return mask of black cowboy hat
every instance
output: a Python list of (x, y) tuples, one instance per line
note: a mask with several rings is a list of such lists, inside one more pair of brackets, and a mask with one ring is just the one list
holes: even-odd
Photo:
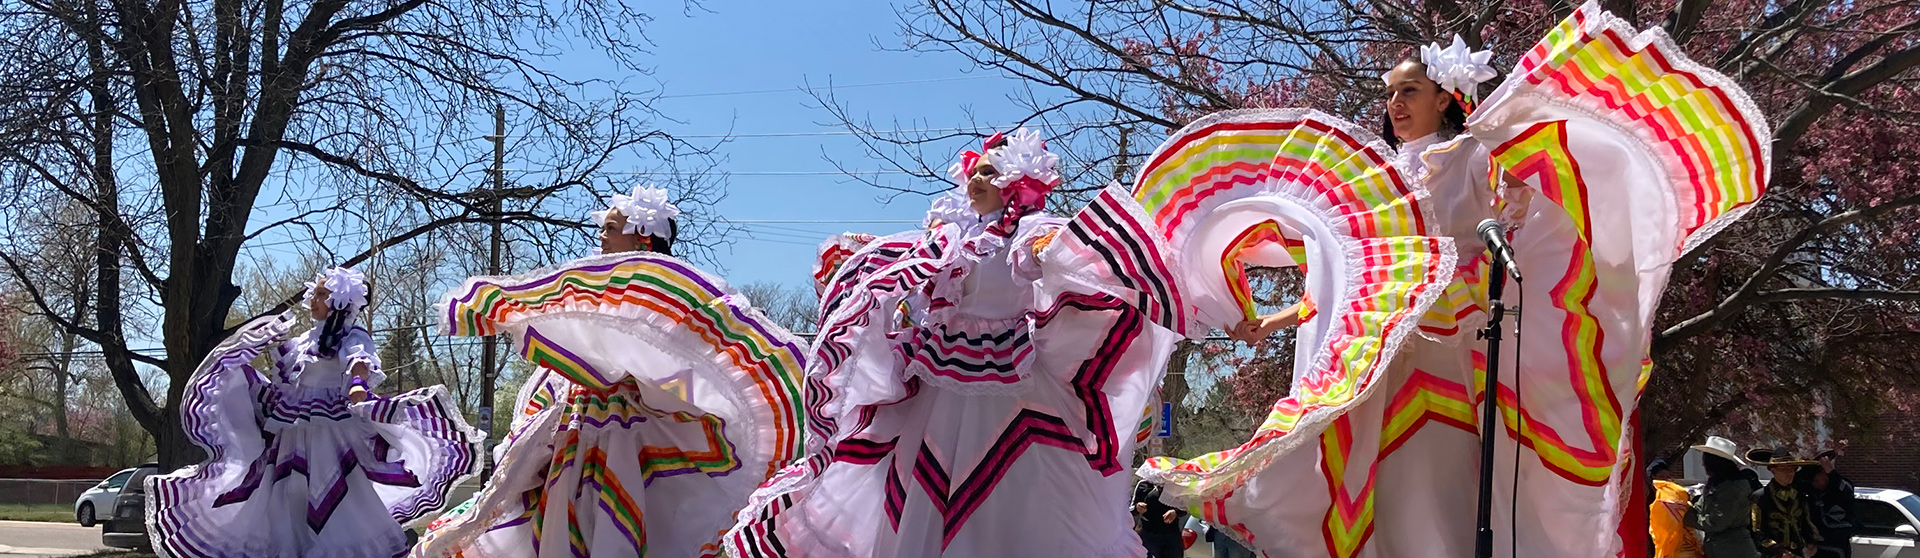
[(1792, 466), (1816, 465), (1816, 461), (1795, 458), (1787, 447), (1782, 446), (1773, 448), (1758, 448), (1750, 449), (1746, 454), (1746, 460), (1756, 467)]

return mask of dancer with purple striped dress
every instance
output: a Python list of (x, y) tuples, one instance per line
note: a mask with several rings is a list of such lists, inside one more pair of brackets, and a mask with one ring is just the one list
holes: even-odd
[[(147, 479), (147, 522), (155, 551), (165, 557), (388, 558), (404, 554), (410, 546), (402, 526), (445, 508), (450, 488), (479, 470), (482, 434), (465, 423), (443, 386), (435, 385), (392, 396), (371, 395), (384, 378), (370, 332), (354, 322), (369, 302), (365, 276), (348, 268), (323, 271), (308, 287), (305, 303), (316, 323), (313, 329), (283, 342), (295, 320), (293, 311), (252, 320), (215, 348), (189, 380), (181, 407), (186, 435), (209, 454), (206, 462)], [(272, 346), (271, 370), (257, 370), (251, 363)]]

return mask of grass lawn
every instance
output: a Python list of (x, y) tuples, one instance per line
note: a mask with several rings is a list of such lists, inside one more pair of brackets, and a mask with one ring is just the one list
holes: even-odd
[(72, 523), (76, 521), (71, 504), (0, 504), (0, 520), (35, 521)]

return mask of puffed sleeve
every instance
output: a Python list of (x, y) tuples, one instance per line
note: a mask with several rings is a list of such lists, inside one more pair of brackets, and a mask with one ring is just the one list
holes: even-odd
[(355, 327), (347, 333), (341, 341), (339, 356), (349, 374), (357, 365), (364, 364), (368, 370), (367, 384), (369, 389), (375, 388), (383, 382), (386, 377), (381, 368), (381, 363), (377, 354), (378, 350), (369, 332), (365, 328)]

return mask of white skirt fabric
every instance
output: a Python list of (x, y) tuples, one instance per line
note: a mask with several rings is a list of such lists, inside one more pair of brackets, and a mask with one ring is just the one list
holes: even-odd
[(215, 349), (192, 377), (181, 407), (187, 435), (210, 454), (207, 462), (147, 479), (148, 530), (159, 555), (178, 557), (387, 558), (404, 554), (408, 548), (403, 526), (447, 506), (446, 497), (452, 486), (478, 471), (481, 434), (466, 425), (442, 386), (435, 386), (349, 405), (345, 388), (301, 386), (270, 381), (246, 364), (287, 331), (292, 317), (283, 315), (253, 321)]
[(1145, 554), (1128, 512), (1135, 433), (1180, 333), (1163, 263), (1125, 191), (1110, 191), (1070, 222), (1036, 217), (1020, 219), (1015, 234), (1000, 222), (969, 228), (954, 223), (930, 232), (869, 239), (850, 255), (840, 254), (848, 236), (826, 243), (822, 257), (838, 261), (823, 267), (823, 325), (807, 375), (819, 435), (807, 458), (782, 472), (756, 492), (724, 543), (734, 557), (1052, 556), (1137, 557)]
[(628, 253), (592, 257), (516, 277), (471, 279), (444, 300), (449, 333), (470, 335), (504, 331), (514, 338), (521, 355), (538, 366), (519, 394), (507, 438), (496, 448), (497, 468), (483, 491), (431, 525), (412, 555), (423, 557), (571, 557), (575, 556), (718, 557), (720, 537), (755, 488), (796, 456), (802, 445), (801, 345), (723, 283), (667, 255)]
[[(1505, 194), (1482, 205), (1493, 167), (1520, 180), (1532, 201), (1508, 230), (1525, 282), (1506, 288), (1504, 301), (1522, 311), (1508, 319), (1498, 387), (1482, 386), (1486, 356), (1470, 333), (1486, 322), (1488, 270), (1484, 256), (1462, 253), (1453, 279), (1418, 323), (1420, 335), (1406, 340), (1356, 398), (1300, 415), (1302, 395), (1318, 393), (1328, 376), (1296, 372), (1294, 389), (1248, 446), (1183, 462), (1153, 459), (1141, 474), (1170, 483), (1165, 498), (1195, 509), (1206, 521), (1270, 554), (1313, 557), (1464, 555), (1473, 549), (1481, 407), (1491, 391), (1500, 403), (1493, 516), (1497, 555), (1604, 558), (1634, 552), (1645, 538), (1645, 521), (1622, 520), (1635, 509), (1645, 512), (1632, 417), (1651, 365), (1648, 354), (1655, 314), (1673, 262), (1739, 217), (1763, 193), (1769, 166), (1765, 125), (1750, 100), (1729, 79), (1691, 62), (1657, 30), (1637, 33), (1625, 23), (1588, 2), (1536, 45), (1468, 121), (1468, 135), (1399, 156), (1381, 148), (1365, 174), (1395, 176), (1420, 187), (1441, 210), (1420, 222), (1399, 222), (1440, 238), (1471, 229), (1480, 218), (1512, 215)], [(1172, 142), (1314, 147), (1290, 152), (1323, 154), (1331, 146), (1372, 142), (1358, 127), (1336, 121), (1318, 128), (1361, 141), (1311, 142), (1271, 140), (1230, 126), (1184, 129)], [(1246, 160), (1229, 156), (1163, 172), (1150, 165), (1142, 176), (1232, 176)], [(1328, 323), (1324, 315), (1302, 324), (1300, 358), (1316, 354), (1310, 342)], [(1284, 121), (1286, 111), (1250, 111), (1225, 117), (1236, 122)], [(1318, 270), (1308, 269), (1309, 296), (1322, 301)], [(1239, 195), (1197, 205), (1227, 208)], [(1158, 186), (1184, 189), (1188, 183), (1174, 179)], [(1157, 162), (1189, 160), (1156, 152)], [(1175, 199), (1169, 207), (1195, 206), (1191, 199)]]

